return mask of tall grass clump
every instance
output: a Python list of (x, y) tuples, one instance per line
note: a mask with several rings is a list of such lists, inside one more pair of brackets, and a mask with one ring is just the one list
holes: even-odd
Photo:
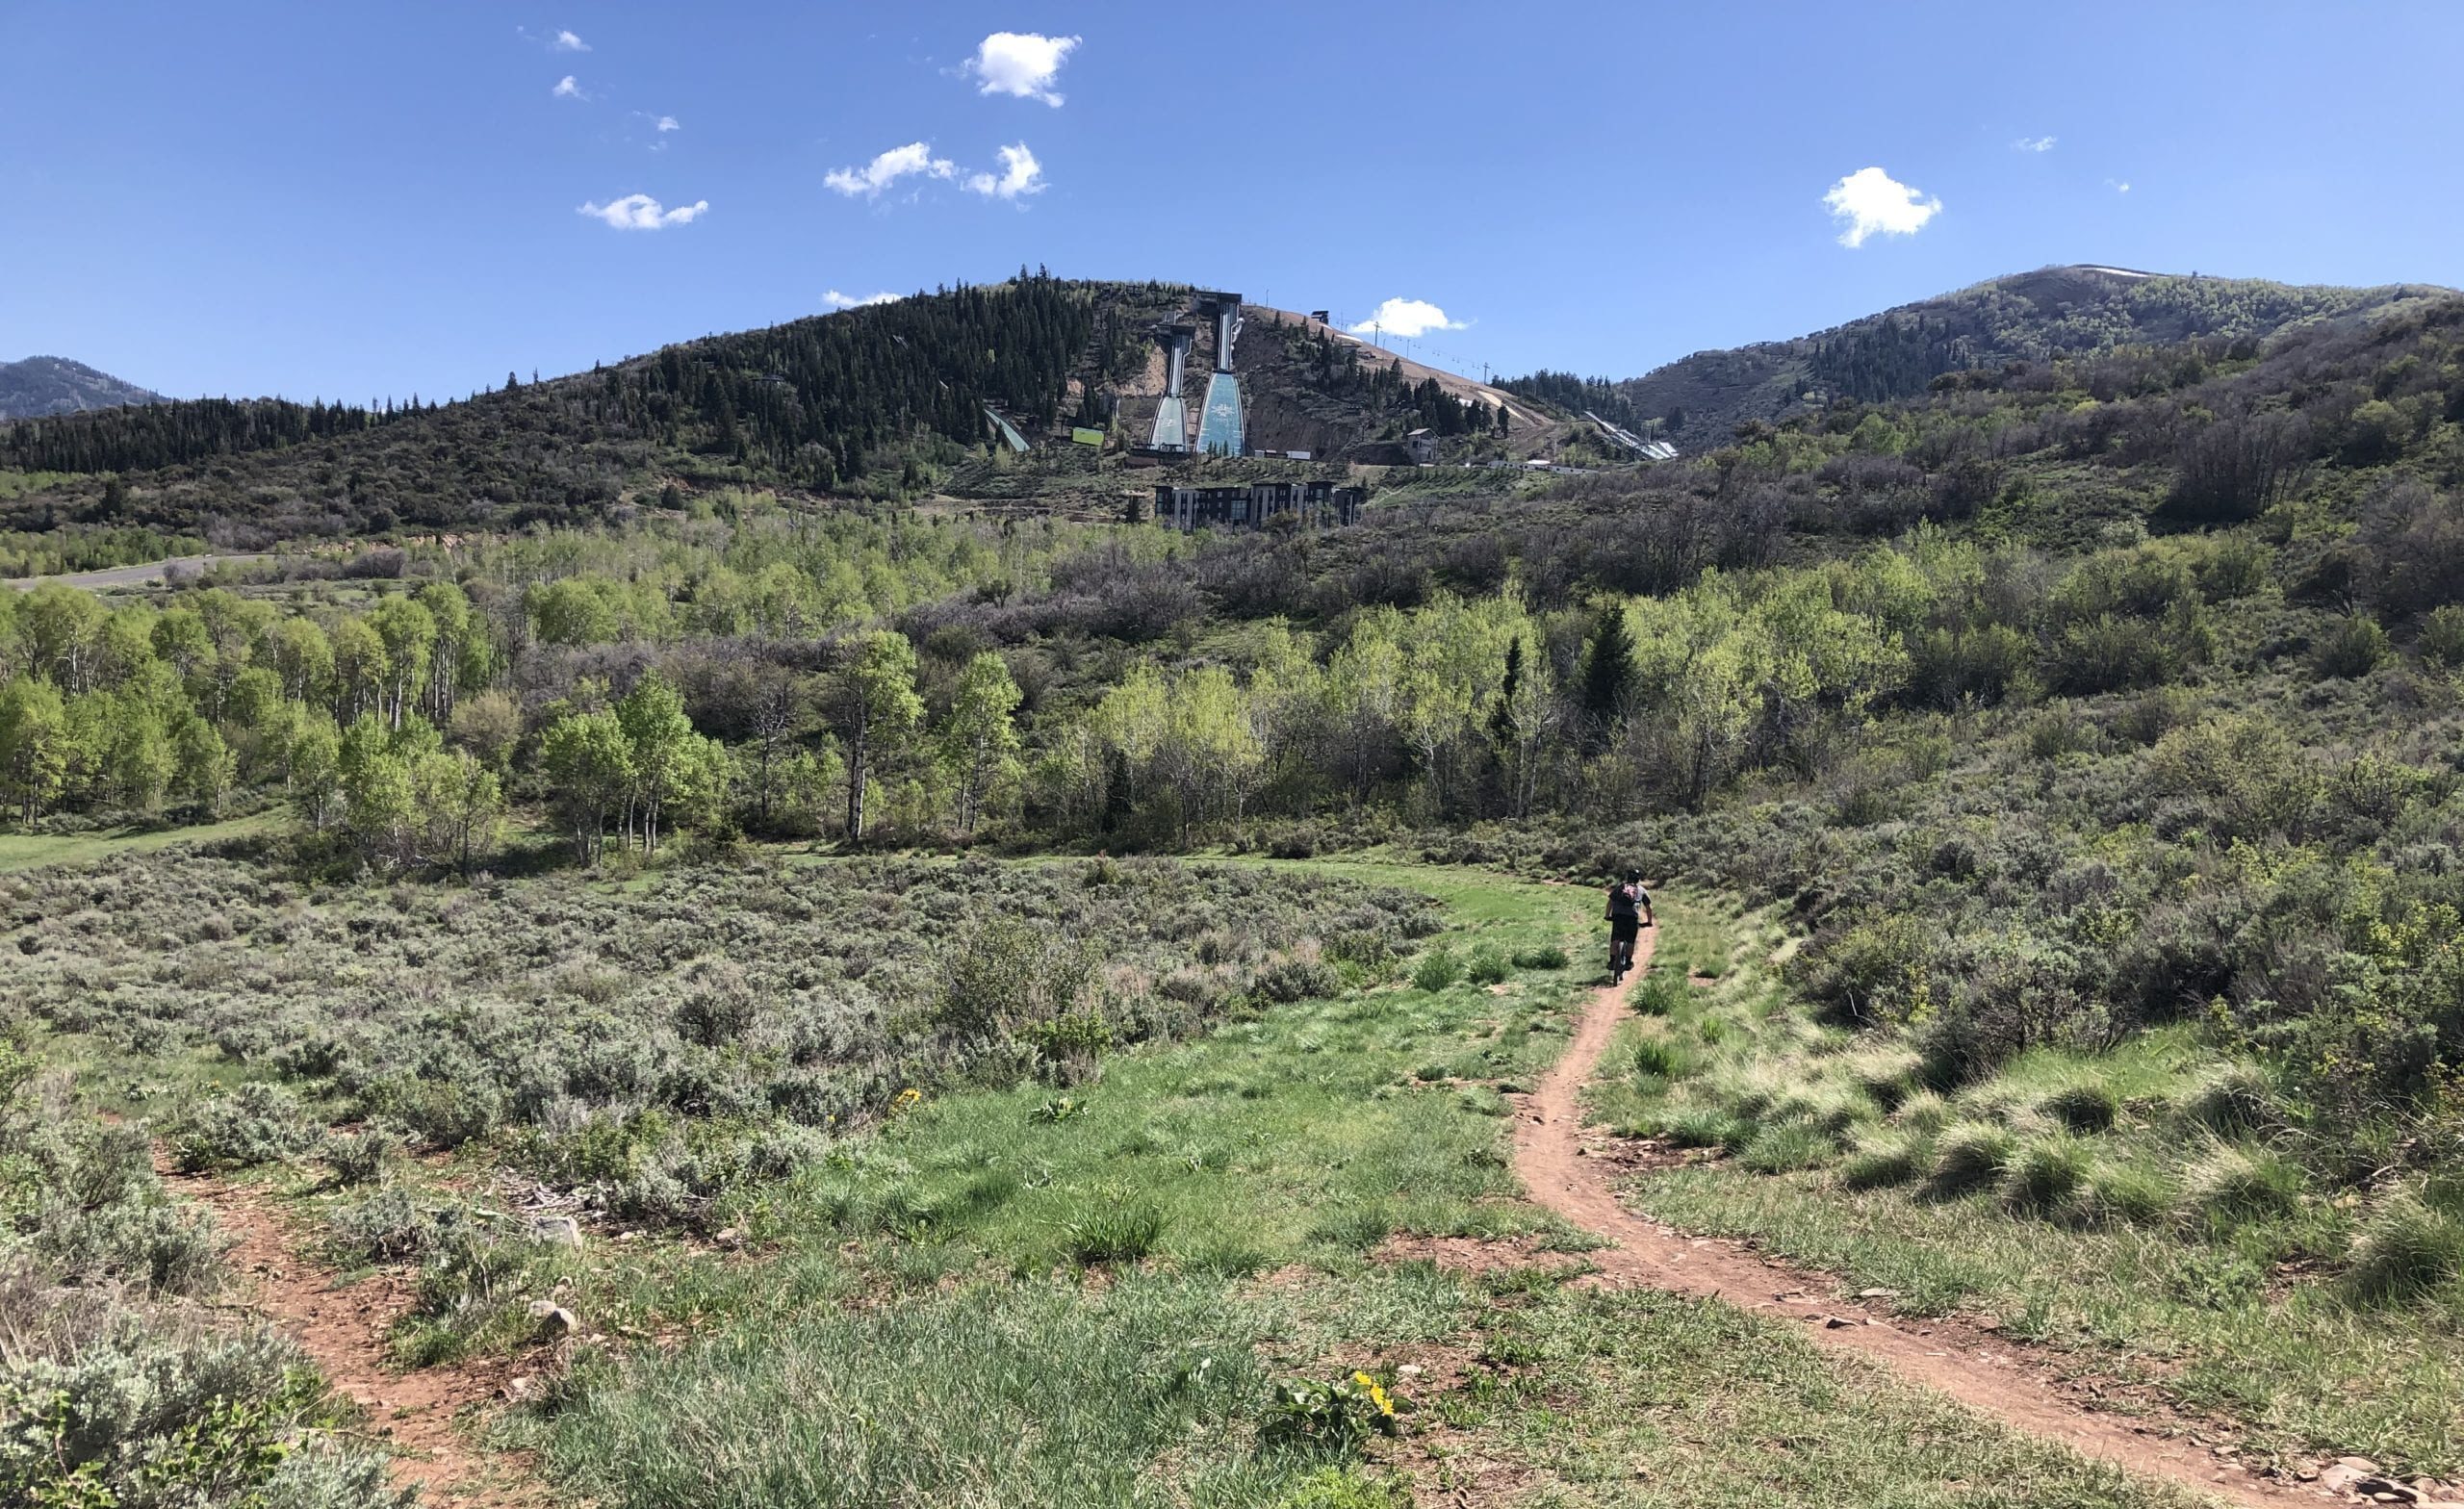
[(2099, 1082), (2088, 1082), (2063, 1087), (2044, 1097), (2037, 1106), (2040, 1111), (2074, 1134), (2089, 1135), (2108, 1131), (2115, 1125), (2119, 1113), (2119, 1101), (2111, 1088)]
[(1919, 1138), (1904, 1133), (1878, 1133), (1860, 1138), (1840, 1167), (1840, 1182), (1851, 1189), (1865, 1190), (1907, 1185), (1917, 1177), (1929, 1148)]
[(1681, 977), (1668, 969), (1653, 969), (1630, 995), (1630, 1005), (1637, 1013), (1655, 1016), (1666, 1016), (1685, 1002), (1688, 987)]
[(1445, 990), (1463, 977), (1463, 965), (1450, 949), (1442, 945), (1424, 952), (1414, 967), (1411, 978), (1415, 988), (1426, 993), (1434, 993)]
[(1074, 1217), (1064, 1228), (1063, 1244), (1071, 1261), (1086, 1266), (1134, 1263), (1154, 1253), (1168, 1222), (1163, 1213), (1149, 1201), (1123, 1196), (1103, 1198), (1095, 1207)]
[(1985, 1121), (1965, 1121), (1947, 1127), (1937, 1140), (1934, 1164), (1927, 1181), (1928, 1192), (1939, 1197), (1955, 1196), (1993, 1184), (2000, 1179), (2017, 1150), (2017, 1138), (2007, 1128)]
[(2400, 1303), (2418, 1299), (2464, 1273), (2464, 1224), (2425, 1203), (2416, 1190), (2404, 1189), (2383, 1198), (2352, 1238), (2345, 1285), (2357, 1298), (2369, 1303)]
[(2176, 1200), (2176, 1189), (2159, 1173), (2134, 1164), (2118, 1162), (2098, 1162), (2092, 1169), (2075, 1207), (2080, 1219), (2091, 1224), (2151, 1225), (2163, 1220)]
[(2223, 1138), (2261, 1131), (2276, 1124), (2272, 1087), (2264, 1072), (2252, 1064), (2237, 1063), (2218, 1071), (2198, 1083), (2176, 1104), (2184, 1118)]
[(1632, 1047), (1632, 1062), (1635, 1073), (1672, 1081), (1683, 1078), (1692, 1073), (1695, 1066), (1689, 1054), (1678, 1040), (1664, 1036), (1651, 1036), (1638, 1038)]
[(2000, 1187), (2003, 1200), (2014, 1212), (2047, 1216), (2064, 1214), (2092, 1172), (2092, 1159), (2087, 1144), (2066, 1132), (2029, 1140), (2009, 1162)]
[(2219, 1141), (2190, 1168), (2183, 1182), (2179, 1206), (2186, 1218), (2215, 1230), (2287, 1214), (2297, 1204), (2306, 1180), (2297, 1165), (2273, 1152)]
[(1801, 1122), (1763, 1126), (1738, 1154), (1739, 1164), (1758, 1173), (1776, 1174), (1821, 1166), (1831, 1162), (1836, 1152), (1836, 1142), (1817, 1127)]

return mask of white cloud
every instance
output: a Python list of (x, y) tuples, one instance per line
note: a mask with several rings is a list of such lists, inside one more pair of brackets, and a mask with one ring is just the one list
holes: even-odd
[(963, 70), (980, 78), (980, 92), (987, 95), (998, 93), (1040, 100), (1056, 109), (1064, 103), (1064, 96), (1051, 88), (1066, 57), (1083, 39), (1075, 36), (1053, 38), (1040, 35), (999, 32), (988, 36)]
[(998, 176), (986, 172), (972, 173), (963, 185), (969, 192), (1009, 200), (1041, 192), (1047, 185), (1041, 174), (1040, 164), (1024, 142), (999, 147), (1002, 171)]
[(825, 293), (821, 301), (832, 310), (844, 310), (894, 303), (904, 296), (885, 291), (863, 297), (851, 296), (834, 288)]
[(566, 75), (552, 89), (552, 97), (580, 99), (586, 97), (573, 75)]
[(1825, 193), (1823, 203), (1843, 225), (1838, 240), (1843, 246), (1856, 248), (1873, 235), (1912, 235), (1941, 211), (1942, 202), (1892, 178), (1879, 166), (1867, 166), (1840, 179)]
[(660, 115), (654, 118), (654, 129), (661, 134), (680, 130), (680, 122), (672, 115)]
[(1391, 336), (1405, 339), (1417, 339), (1433, 329), (1465, 329), (1469, 322), (1450, 320), (1441, 308), (1424, 300), (1390, 297), (1377, 306), (1368, 319), (1348, 327), (1352, 334)]
[(592, 48), (572, 30), (559, 30), (550, 42), (551, 50), (562, 52), (588, 52)]
[(2014, 149), (2023, 152), (2040, 154), (2053, 150), (2058, 139), (2050, 134), (2037, 137), (2019, 139), (2013, 143)]
[(2132, 186), (2128, 181), (2108, 179), (2107, 184), (2114, 189), (2118, 194), (2128, 194), (2131, 191)]
[(606, 204), (588, 202), (578, 208), (578, 213), (600, 219), (610, 227), (623, 230), (654, 230), (689, 223), (706, 212), (708, 205), (706, 199), (669, 210), (650, 195), (637, 192), (624, 196)]
[(824, 176), (828, 188), (849, 196), (875, 197), (904, 176), (920, 175), (937, 179), (950, 179), (958, 170), (950, 160), (934, 157), (926, 144), (919, 141), (884, 151), (863, 166), (836, 169)]

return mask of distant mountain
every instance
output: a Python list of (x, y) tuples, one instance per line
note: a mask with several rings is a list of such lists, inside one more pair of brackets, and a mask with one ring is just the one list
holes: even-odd
[(165, 401), (160, 395), (126, 382), (80, 363), (51, 356), (33, 356), (17, 362), (0, 364), (0, 420), (41, 417)]
[(1690, 450), (1726, 443), (1739, 423), (1784, 419), (1840, 398), (1876, 402), (1916, 396), (1942, 373), (2138, 345), (2167, 345), (2194, 339), (2259, 340), (2298, 324), (2361, 322), (2454, 291), (2428, 285), (2394, 285), (2370, 289), (2287, 285), (2258, 280), (2169, 275), (2099, 266), (2053, 267), (1990, 281), (1799, 338), (1697, 353), (1637, 377), (1574, 392), (1564, 374), (1545, 373), (1504, 386), (1562, 404), (1580, 396), (1627, 412), (1603, 416), (1648, 429)]

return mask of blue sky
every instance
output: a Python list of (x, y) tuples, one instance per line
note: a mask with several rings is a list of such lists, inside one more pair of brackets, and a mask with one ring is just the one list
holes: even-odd
[(2464, 5), (1804, 5), (991, 4), (245, 3), (151, 5), (13, 0), (0, 5), (0, 356), (64, 354), (173, 395), (444, 396), (648, 350), (671, 341), (822, 313), (826, 300), (1006, 276), (1025, 263), (1071, 275), (1180, 278), (1361, 320), (1388, 299), (1433, 304), (1454, 326), (1424, 331), (1418, 354), (1462, 368), (1630, 374), (1692, 350), (1795, 334), (2003, 272), (2071, 260), (2318, 282), (2464, 282)]

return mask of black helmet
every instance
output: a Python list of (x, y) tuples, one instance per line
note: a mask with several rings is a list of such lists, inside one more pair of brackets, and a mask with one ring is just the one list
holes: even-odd
[(1625, 878), (1626, 882), (1630, 883), (1640, 883), (1643, 878), (1641, 873), (1637, 868), (1627, 872)]

